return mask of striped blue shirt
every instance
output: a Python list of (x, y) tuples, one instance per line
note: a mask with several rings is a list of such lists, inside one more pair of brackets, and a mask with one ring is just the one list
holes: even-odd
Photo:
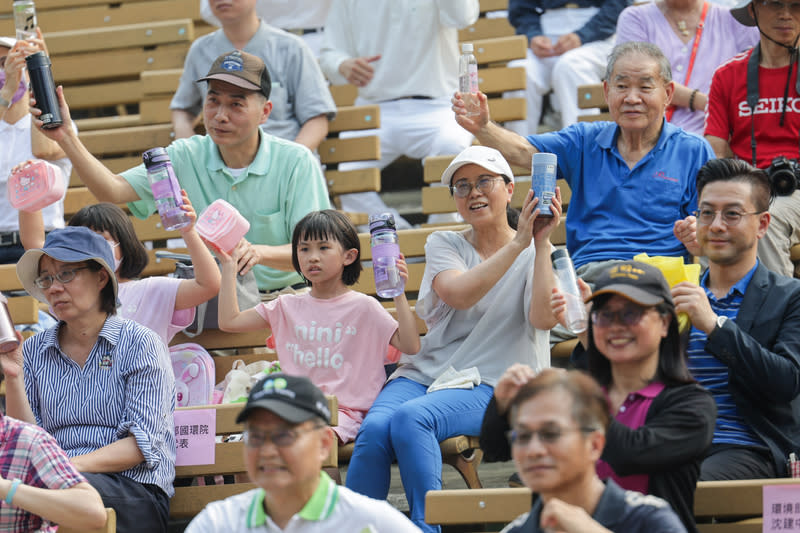
[(59, 324), (27, 340), (23, 347), (26, 394), (37, 424), (51, 434), (70, 457), (86, 454), (130, 435), (134, 436), (145, 459), (143, 463), (120, 473), (140, 483), (157, 485), (170, 497), (173, 493), (175, 449), (173, 413), (175, 406), (175, 385), (169, 355), (163, 342), (153, 331), (133, 321), (111, 315), (106, 321), (85, 364), (81, 367), (60, 350), (58, 338)]
[[(729, 391), (728, 383), (729, 379), (727, 366), (705, 350), (708, 335), (692, 326), (688, 346), (688, 366), (692, 374), (699, 383), (710, 391), (717, 405), (718, 413), (713, 440), (713, 444), (727, 444), (764, 447), (765, 443), (755, 434), (741, 416)], [(735, 321), (747, 288), (758, 265), (758, 261), (755, 266), (741, 279), (737, 282), (723, 298), (717, 299), (707, 286), (708, 280), (708, 272), (705, 273), (700, 282), (706, 293), (712, 310), (718, 315)]]

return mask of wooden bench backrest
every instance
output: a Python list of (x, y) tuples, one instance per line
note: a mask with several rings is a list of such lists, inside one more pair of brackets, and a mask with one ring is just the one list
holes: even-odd
[[(255, 488), (254, 483), (233, 483), (235, 484), (179, 487), (175, 487), (175, 494), (170, 502), (170, 518), (190, 518), (196, 515), (209, 503)], [(215, 461), (213, 465), (176, 466), (176, 479), (193, 478), (197, 476), (243, 474), (247, 471), (244, 462), (244, 442), (217, 442), (215, 449)], [(178, 410), (206, 409), (213, 408), (216, 412), (216, 434), (223, 437), (243, 432), (243, 425), (236, 423), (236, 418), (243, 408), (243, 404), (226, 404), (221, 405), (178, 408)], [(335, 397), (327, 397), (332, 416), (331, 425), (337, 425), (338, 404)], [(337, 447), (333, 446), (330, 454), (322, 467), (334, 467), (338, 464)]]
[[(69, 5), (69, 1), (57, 2), (50, 6), (39, 1), (35, 1), (38, 23), (43, 32), (59, 32), (89, 28), (98, 28), (181, 19), (190, 19), (202, 22), (198, 0), (153, 0), (133, 1), (129, 0), (113, 3), (107, 0), (96, 2), (84, 0), (81, 5)], [(14, 35), (14, 24), (11, 15), (11, 3), (9, 2), (0, 7), (0, 35)]]
[(532, 495), (530, 490), (525, 488), (498, 488), (495, 489), (445, 490), (430, 491), (426, 494), (425, 509), (425, 520), (427, 524), (450, 525), (477, 524), (495, 523), (506, 524), (521, 514), (530, 510), (532, 501)]
[(743, 480), (729, 481), (704, 481), (698, 482), (695, 494), (694, 505), (694, 513), (698, 521), (707, 521), (711, 519), (721, 519), (727, 521), (761, 515), (763, 510), (762, 492), (765, 485), (800, 485), (800, 480), (788, 478), (779, 478), (777, 479)]
[(578, 87), (578, 107), (581, 109), (591, 109), (600, 108), (601, 112), (599, 114), (585, 115), (578, 116), (578, 121), (606, 121), (611, 120), (604, 94), (602, 83), (598, 84), (583, 85)]

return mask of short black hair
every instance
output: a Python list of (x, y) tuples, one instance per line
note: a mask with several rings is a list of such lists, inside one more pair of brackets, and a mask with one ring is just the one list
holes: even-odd
[(70, 218), (69, 226), (83, 226), (97, 232), (107, 231), (115, 241), (119, 243), (122, 256), (122, 260), (117, 274), (120, 279), (133, 279), (138, 277), (147, 265), (149, 260), (146, 250), (136, 235), (133, 225), (124, 211), (114, 204), (104, 202), (83, 207)]
[(363, 269), (360, 259), (360, 242), (356, 228), (344, 214), (332, 209), (323, 210), (310, 212), (297, 223), (294, 229), (292, 239), (292, 263), (296, 271), (302, 276), (297, 251), (300, 240), (316, 239), (321, 240), (325, 239), (337, 241), (345, 251), (349, 249), (356, 249), (357, 255), (355, 259), (351, 264), (344, 267), (342, 281), (349, 286), (354, 285), (358, 280)]
[(698, 170), (696, 187), (698, 192), (698, 199), (707, 184), (717, 181), (728, 181), (751, 184), (752, 201), (755, 208), (760, 212), (768, 211), (769, 207), (774, 199), (774, 193), (771, 187), (769, 177), (765, 170), (756, 168), (742, 160), (730, 158), (710, 159)]

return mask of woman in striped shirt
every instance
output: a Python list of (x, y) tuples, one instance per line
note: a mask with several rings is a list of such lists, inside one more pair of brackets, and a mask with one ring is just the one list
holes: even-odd
[(15, 350), (0, 354), (0, 362), (6, 377), (7, 415), (41, 426), (53, 436), (77, 468), (100, 493), (106, 506), (114, 508), (117, 515), (117, 531), (166, 531), (174, 475), (175, 447), (172, 415), (175, 403), (174, 380), (166, 346), (154, 332), (134, 322), (116, 316), (118, 286), (113, 267), (114, 261), (111, 248), (103, 237), (85, 227), (69, 227), (52, 231), (47, 237), (43, 248), (28, 250), (17, 264), (17, 273), (25, 288), (31, 295), (50, 306), (59, 321), (57, 325), (31, 338)]

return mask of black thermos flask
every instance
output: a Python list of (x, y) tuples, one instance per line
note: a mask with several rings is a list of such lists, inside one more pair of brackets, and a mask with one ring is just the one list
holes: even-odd
[(26, 62), (29, 73), (31, 85), (36, 103), (36, 107), (41, 110), (40, 120), (43, 122), (43, 128), (54, 128), (60, 126), (62, 122), (58, 100), (55, 90), (55, 86), (51, 69), (51, 62), (49, 58), (42, 50), (26, 57)]

